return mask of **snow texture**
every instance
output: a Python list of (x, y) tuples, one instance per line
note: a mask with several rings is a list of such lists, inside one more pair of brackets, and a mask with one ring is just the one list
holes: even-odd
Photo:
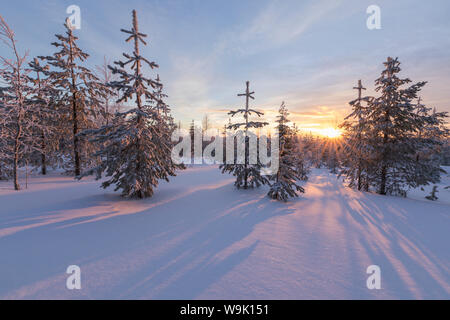
[[(320, 298), (341, 299), (398, 299), (429, 298), (450, 299), (450, 253), (448, 249), (450, 224), (450, 191), (442, 188), (450, 182), (447, 174), (439, 188), (439, 201), (430, 201), (423, 198), (430, 190), (411, 192), (413, 199), (378, 195), (353, 191), (326, 170), (313, 169), (308, 182), (303, 185), (306, 191), (304, 197), (284, 203), (269, 199), (266, 195), (268, 188), (237, 190), (233, 187), (233, 177), (222, 175), (216, 166), (196, 166), (181, 172), (170, 184), (163, 182), (152, 198), (140, 201), (126, 200), (110, 190), (102, 190), (92, 178), (79, 181), (51, 172), (48, 177), (37, 176), (30, 179), (28, 189), (16, 193), (8, 182), (0, 182), (0, 298), (7, 299), (132, 299), (316, 299)], [(66, 270), (69, 265), (81, 266), (81, 290), (66, 290)], [(366, 268), (377, 264), (381, 269), (381, 290), (368, 290)]]

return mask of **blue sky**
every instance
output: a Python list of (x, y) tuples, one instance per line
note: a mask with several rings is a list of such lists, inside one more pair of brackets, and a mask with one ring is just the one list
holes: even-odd
[[(422, 93), (424, 102), (441, 110), (450, 111), (450, 2), (445, 0), (423, 1), (368, 1), (360, 0), (350, 1), (227, 0), (160, 0), (94, 1), (18, 0), (1, 6), (0, 13), (14, 30), (22, 50), (28, 49), (31, 56), (52, 54), (53, 48), (49, 43), (55, 40), (54, 34), (63, 32), (62, 23), (67, 16), (66, 8), (74, 3), (81, 8), (82, 28), (75, 33), (80, 37), (79, 46), (91, 55), (87, 63), (90, 68), (101, 63), (104, 56), (113, 60), (119, 58), (122, 52), (132, 51), (120, 29), (131, 27), (131, 9), (138, 10), (140, 29), (149, 36), (149, 45), (143, 49), (142, 54), (161, 65), (158, 71), (164, 84), (174, 116), (186, 127), (191, 118), (200, 121), (206, 112), (217, 126), (221, 126), (227, 121), (226, 110), (242, 106), (243, 100), (235, 95), (242, 92), (247, 79), (255, 93), (254, 107), (265, 112), (267, 120), (272, 121), (280, 104), (284, 100), (290, 110), (292, 119), (302, 128), (308, 130), (336, 125), (349, 111), (348, 103), (356, 94), (352, 88), (360, 78), (368, 89), (367, 94), (373, 93), (373, 83), (382, 69), (382, 62), (389, 56), (398, 56), (403, 66), (402, 75), (409, 77), (414, 81), (430, 81)], [(368, 30), (366, 26), (366, 8), (374, 3), (381, 8), (381, 30)], [(10, 54), (2, 44), (0, 50), (1, 55)]]

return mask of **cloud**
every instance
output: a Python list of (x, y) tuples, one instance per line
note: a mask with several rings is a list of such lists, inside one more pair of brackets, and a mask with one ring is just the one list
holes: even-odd
[(221, 40), (216, 44), (215, 52), (237, 52), (244, 55), (254, 54), (262, 51), (281, 46), (299, 37), (315, 24), (325, 20), (324, 17), (340, 5), (341, 1), (320, 0), (307, 3), (296, 1), (276, 0), (271, 2), (265, 7), (246, 25), (240, 25), (230, 32), (223, 34)]
[(321, 20), (328, 13), (337, 7), (341, 1), (317, 1), (298, 7), (299, 1), (286, 1), (272, 1), (254, 20), (249, 29), (242, 34), (241, 41), (250, 41), (255, 38), (263, 40), (266, 45), (268, 40), (273, 44), (283, 44), (301, 35), (313, 25)]

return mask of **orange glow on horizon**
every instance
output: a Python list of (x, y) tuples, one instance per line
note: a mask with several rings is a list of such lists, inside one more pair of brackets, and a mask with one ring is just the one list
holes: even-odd
[(331, 138), (336, 138), (340, 137), (342, 133), (339, 129), (333, 128), (330, 127), (330, 128), (319, 129), (318, 131), (319, 131), (318, 133), (326, 137)]
[(306, 128), (302, 129), (306, 132), (310, 131), (309, 132), (316, 135), (329, 138), (331, 139), (340, 138), (342, 135), (342, 131), (336, 128), (330, 127), (326, 127), (324, 128)]

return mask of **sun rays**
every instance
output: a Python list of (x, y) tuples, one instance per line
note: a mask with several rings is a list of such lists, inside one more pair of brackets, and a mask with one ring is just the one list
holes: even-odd
[(320, 129), (319, 128), (318, 133), (325, 137), (330, 138), (337, 138), (341, 136), (342, 135), (342, 131), (339, 131), (341, 130), (334, 128), (330, 127), (328, 128)]

